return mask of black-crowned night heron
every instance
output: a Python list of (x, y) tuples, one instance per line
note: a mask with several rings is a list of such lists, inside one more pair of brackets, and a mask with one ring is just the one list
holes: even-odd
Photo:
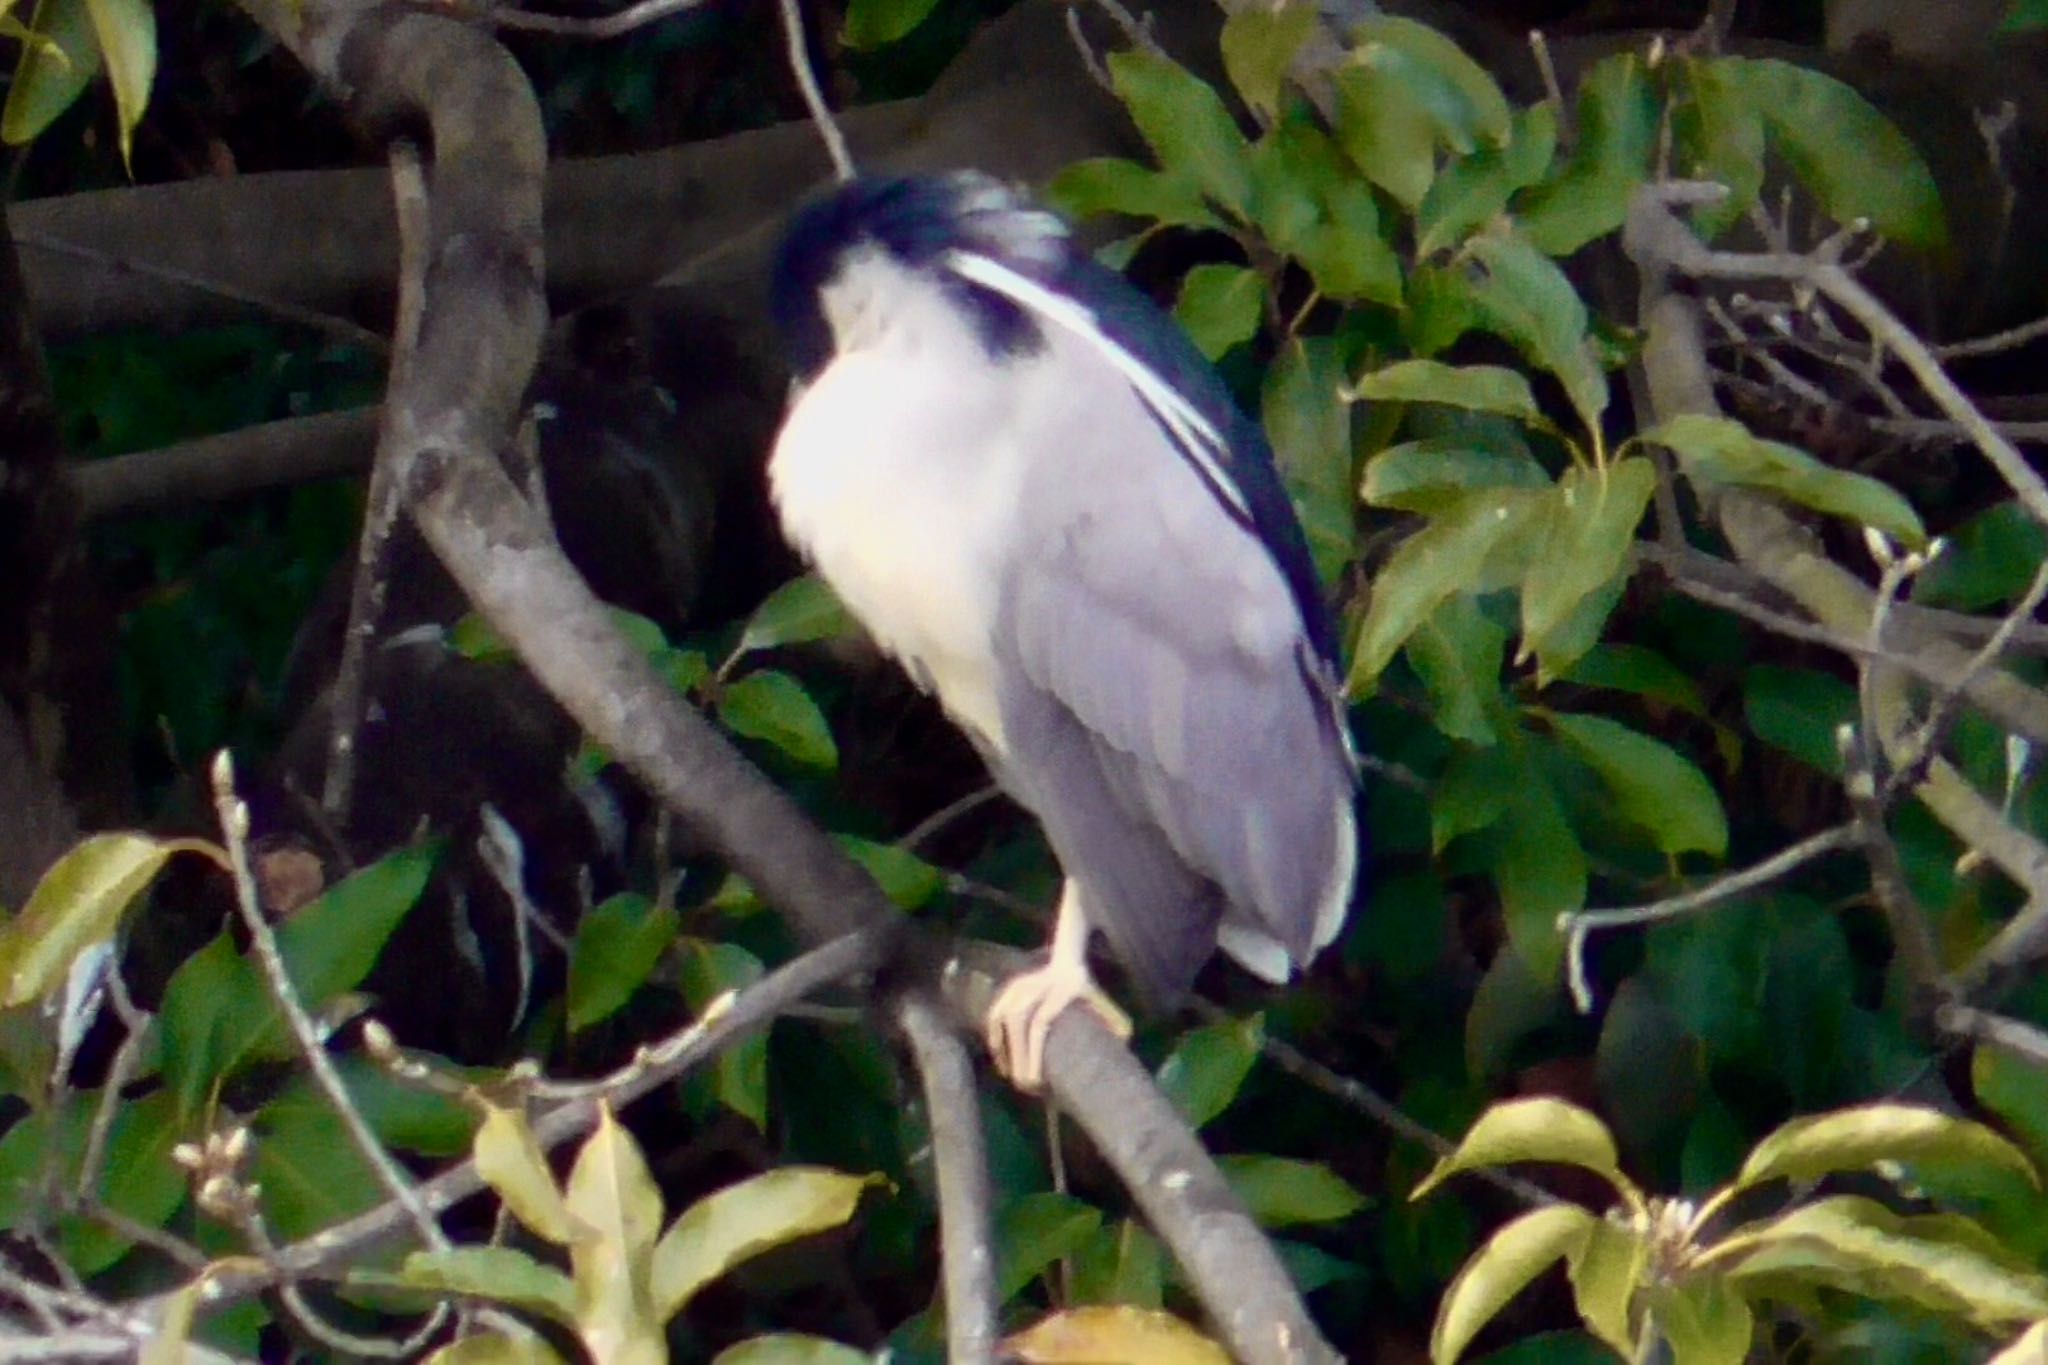
[(973, 739), (1004, 788), (1039, 818), (1066, 877), (1047, 965), (1009, 981), (988, 1017), (997, 1065), (1025, 1090), (1041, 1086), (1045, 1033), (1066, 1005), (1084, 998), (1121, 1022), (1087, 974), (1088, 933), (1098, 929), (1149, 1000), (1181, 995), (1218, 944), (1257, 976), (1280, 983), (1337, 935), (1351, 897), (1357, 857), (1354, 762), (1334, 667), (1333, 634), (1298, 524), (1262, 436), (1175, 322), (1074, 244), (1062, 223), (980, 174), (855, 181), (800, 212), (776, 263), (775, 306), (799, 382), (768, 469), (784, 529), (874, 637)]

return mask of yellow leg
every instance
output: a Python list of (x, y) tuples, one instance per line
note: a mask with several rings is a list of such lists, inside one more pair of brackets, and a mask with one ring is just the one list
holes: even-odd
[(1095, 1011), (1118, 1037), (1129, 1038), (1132, 1022), (1095, 983), (1085, 963), (1090, 930), (1075, 883), (1070, 879), (1064, 885), (1047, 964), (1009, 979), (989, 1010), (986, 1024), (988, 1043), (998, 1071), (1025, 1093), (1036, 1094), (1043, 1090), (1045, 1041), (1054, 1021), (1069, 1005), (1079, 1002)]

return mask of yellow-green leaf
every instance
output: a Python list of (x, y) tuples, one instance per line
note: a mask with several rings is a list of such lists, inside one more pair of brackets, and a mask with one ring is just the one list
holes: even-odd
[(1561, 1204), (1530, 1211), (1501, 1228), (1464, 1264), (1441, 1299), (1430, 1346), (1431, 1365), (1452, 1365), (1495, 1315), (1541, 1273), (1582, 1246), (1598, 1219), (1576, 1205)]
[(848, 47), (858, 51), (875, 49), (899, 41), (920, 26), (935, 7), (937, 0), (851, 0), (846, 9), (843, 39)]
[(1270, 6), (1259, 4), (1241, 6), (1228, 14), (1221, 32), (1220, 47), (1226, 73), (1247, 105), (1270, 121), (1278, 116), (1282, 85), (1297, 54), (1316, 28), (1317, 6), (1302, 0)]
[(203, 853), (225, 867), (227, 855), (215, 845), (199, 839), (160, 839), (137, 833), (109, 833), (90, 836), (69, 850), (43, 875), (19, 916), (0, 928), (0, 1008), (34, 1002), (62, 984), (79, 952), (111, 938), (126, 912), (174, 854), (183, 851)]
[(1580, 1316), (1594, 1334), (1625, 1358), (1632, 1355), (1635, 1339), (1630, 1310), (1649, 1254), (1645, 1240), (1629, 1227), (1607, 1219), (1598, 1219), (1588, 1229), (1585, 1241), (1568, 1255), (1568, 1276)]
[(136, 1365), (185, 1365), (191, 1329), (204, 1282), (195, 1281), (172, 1296), (153, 1332), (137, 1354)]
[(1559, 1163), (1577, 1166), (1604, 1177), (1626, 1196), (1635, 1198), (1635, 1188), (1620, 1171), (1617, 1149), (1606, 1125), (1590, 1111), (1565, 1101), (1543, 1096), (1499, 1102), (1482, 1114), (1452, 1154), (1441, 1159), (1410, 1196), (1421, 1198), (1453, 1175), (1478, 1168), (1525, 1162)]
[(1754, 1314), (1738, 1291), (1718, 1277), (1700, 1277), (1688, 1282), (1676, 1284), (1662, 1283), (1646, 1287), (1645, 1294), (1657, 1334), (1670, 1346), (1674, 1365), (1742, 1365), (1748, 1358), (1754, 1332)]
[(1575, 466), (1565, 471), (1554, 492), (1544, 548), (1534, 557), (1522, 590), (1523, 638), (1519, 658), (1543, 652), (1546, 673), (1564, 668), (1577, 658), (1554, 658), (1546, 649), (1577, 608), (1621, 571), (1634, 545), (1635, 532), (1656, 486), (1657, 472), (1651, 460), (1632, 456), (1596, 470)]
[(1049, 1315), (1031, 1327), (1004, 1340), (1001, 1350), (1006, 1356), (1034, 1365), (1106, 1365), (1110, 1362), (1145, 1362), (1149, 1365), (1227, 1365), (1232, 1358), (1222, 1346), (1180, 1318), (1163, 1311), (1118, 1305), (1074, 1308)]
[(830, 1339), (805, 1334), (775, 1333), (755, 1337), (726, 1348), (713, 1359), (712, 1365), (874, 1365), (876, 1357)]
[(1184, 279), (1174, 315), (1205, 356), (1213, 361), (1257, 333), (1266, 297), (1265, 280), (1255, 271), (1237, 264), (1206, 263), (1195, 266)]
[(1740, 422), (1701, 414), (1685, 414), (1641, 433), (1641, 439), (1671, 448), (1691, 475), (1709, 482), (1770, 492), (1796, 504), (1873, 527), (1916, 549), (1928, 543), (1925, 530), (1915, 510), (1899, 493), (1874, 478), (1832, 468), (1795, 447), (1753, 436)]
[(668, 1314), (658, 1312), (651, 1291), (650, 1266), (662, 1215), (662, 1199), (636, 1142), (603, 1105), (597, 1127), (579, 1153), (566, 1185), (567, 1212), (589, 1229), (570, 1246), (578, 1334), (595, 1359), (621, 1365), (653, 1365), (668, 1358), (663, 1327)]
[(507, 1304), (566, 1325), (576, 1322), (576, 1294), (568, 1278), (513, 1247), (459, 1246), (443, 1251), (420, 1251), (408, 1255), (397, 1278), (407, 1286), (440, 1294), (465, 1296)]
[(74, 102), (100, 68), (100, 49), (91, 32), (91, 23), (84, 0), (39, 0), (29, 26), (36, 39), (24, 43), (0, 118), (0, 140), (16, 146), (33, 140)]
[(1456, 124), (1457, 137), (1478, 139), (1497, 145), (1506, 141), (1510, 131), (1510, 110), (1504, 95), (1488, 71), (1439, 30), (1416, 20), (1389, 14), (1378, 14), (1361, 21), (1351, 29), (1351, 36), (1362, 52), (1378, 45), (1404, 54), (1443, 79), (1455, 91), (1459, 107), (1454, 116), (1445, 110), (1445, 121)]
[(807, 573), (781, 585), (757, 606), (749, 617), (734, 656), (757, 650), (838, 637), (851, 629), (851, 617), (835, 593), (820, 577)]
[(796, 678), (777, 670), (763, 670), (738, 679), (722, 689), (717, 702), (719, 719), (735, 733), (773, 745), (799, 763), (828, 770), (837, 765), (837, 748), (822, 710)]
[(1247, 143), (1216, 90), (1163, 55), (1140, 48), (1110, 54), (1106, 62), (1114, 85), (1143, 138), (1167, 173), (1189, 177), (1219, 206), (1241, 213), (1248, 199)]
[(147, 107), (156, 67), (157, 41), (155, 18), (151, 0), (85, 0), (91, 23), (115, 96), (120, 148), (124, 165), (131, 162), (133, 132)]
[(1588, 317), (1583, 300), (1559, 266), (1517, 233), (1498, 229), (1471, 238), (1464, 251), (1484, 270), (1480, 277), (1465, 282), (1488, 327), (1507, 339), (1532, 362), (1552, 372), (1563, 386), (1587, 432), (1597, 431), (1609, 400), (1609, 387), (1588, 337)]
[(651, 1276), (655, 1303), (663, 1321), (680, 1309), (699, 1289), (737, 1265), (767, 1250), (844, 1224), (854, 1214), (862, 1194), (879, 1177), (850, 1175), (821, 1167), (793, 1166), (765, 1172), (698, 1200), (675, 1220), (655, 1248)]
[(568, 1208), (539, 1143), (521, 1112), (490, 1104), (475, 1136), (474, 1155), (479, 1176), (493, 1188), (518, 1220), (536, 1234), (558, 1245), (567, 1245), (589, 1229), (580, 1227)]
[(1568, 748), (1595, 770), (1615, 798), (1619, 815), (1650, 834), (1660, 850), (1671, 855), (1697, 850), (1717, 857), (1726, 853), (1728, 824), (1717, 792), (1696, 765), (1669, 746), (1606, 717), (1555, 713), (1550, 719)]
[(481, 1333), (450, 1343), (424, 1358), (422, 1365), (560, 1365), (562, 1358), (539, 1336), (528, 1334)]
[(1915, 1163), (1927, 1162), (2016, 1173), (2038, 1188), (2041, 1177), (2027, 1157), (2003, 1137), (1982, 1124), (1920, 1106), (1880, 1102), (1792, 1120), (1757, 1142), (1733, 1183), (1740, 1189), (1775, 1180), (1810, 1181), (1831, 1173), (1867, 1169), (1881, 1162)]
[(1363, 376), (1352, 391), (1356, 398), (1384, 401), (1436, 403), (1475, 411), (1498, 413), (1540, 427), (1548, 427), (1525, 377), (1512, 369), (1489, 365), (1455, 366), (1428, 359), (1411, 359), (1393, 363)]

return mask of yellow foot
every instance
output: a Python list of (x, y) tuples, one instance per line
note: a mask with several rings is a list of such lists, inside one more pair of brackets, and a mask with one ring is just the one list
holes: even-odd
[(988, 1044), (997, 1069), (1021, 1091), (1035, 1095), (1043, 1090), (1045, 1042), (1053, 1023), (1067, 1007), (1078, 1002), (1096, 1013), (1118, 1038), (1129, 1039), (1132, 1021), (1096, 984), (1084, 966), (1066, 962), (1058, 956), (1046, 966), (1011, 977), (991, 1005), (986, 1022)]

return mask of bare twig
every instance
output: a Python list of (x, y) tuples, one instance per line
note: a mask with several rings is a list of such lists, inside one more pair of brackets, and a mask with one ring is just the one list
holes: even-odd
[(846, 141), (825, 100), (809, 57), (808, 46), (799, 0), (778, 0), (786, 40), (788, 62), (816, 129), (831, 159), (837, 179), (844, 183), (855, 178), (857, 171)]
[(1947, 360), (1995, 353), (2020, 347), (2048, 335), (2048, 316), (2021, 325), (1984, 336), (1933, 347), (1934, 354), (1940, 359)]
[(450, 1244), (417, 1195), (410, 1180), (387, 1151), (351, 1098), (292, 982), (275, 935), (261, 907), (247, 849), (249, 811), (235, 792), (232, 759), (224, 749), (215, 761), (212, 775), (217, 813), (231, 861), (238, 908), (270, 992), (317, 1086), (329, 1101), (351, 1139), (389, 1195), (406, 1214), (420, 1238), (431, 1248), (446, 1249)]
[(554, 15), (513, 8), (486, 5), (482, 7), (488, 21), (497, 28), (545, 33), (576, 39), (601, 40), (623, 35), (635, 29), (700, 6), (706, 0), (641, 0), (609, 15), (590, 17)]
[(15, 224), (11, 235), (19, 245), (75, 260), (85, 261), (116, 273), (130, 273), (210, 294), (354, 345), (373, 355), (383, 355), (389, 347), (385, 337), (347, 320), (270, 297), (221, 281), (174, 267), (119, 256)]
[(1616, 909), (1590, 910), (1559, 915), (1558, 930), (1567, 935), (1567, 955), (1574, 999), (1583, 1013), (1593, 1005), (1583, 970), (1583, 946), (1591, 932), (1663, 922), (1718, 905), (1754, 891), (1785, 876), (1818, 857), (1857, 845), (1859, 838), (1858, 826), (1853, 821), (1813, 835), (1746, 869), (1719, 878), (1688, 891), (1639, 906)]
[(987, 783), (935, 811), (917, 824), (897, 841), (897, 846), (912, 853), (951, 824), (1003, 795), (1002, 787), (994, 783)]
[(993, 1365), (998, 1329), (990, 1181), (973, 1064), (963, 1043), (931, 1001), (915, 991), (900, 998), (895, 1017), (909, 1045), (922, 1081), (938, 1195), (948, 1360), (959, 1365)]
[(2048, 1035), (2035, 1026), (2011, 1018), (1958, 1003), (1945, 1003), (1935, 1011), (1935, 1025), (1952, 1036), (1974, 1038), (2007, 1048), (2037, 1066), (2048, 1066)]

